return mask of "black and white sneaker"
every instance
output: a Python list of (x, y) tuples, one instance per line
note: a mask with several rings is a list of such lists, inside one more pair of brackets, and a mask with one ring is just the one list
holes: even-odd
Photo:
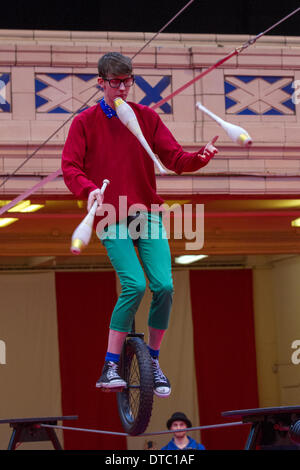
[(170, 396), (171, 392), (171, 387), (170, 383), (168, 379), (163, 373), (159, 365), (159, 363), (158, 359), (151, 358), (152, 360), (153, 367), (154, 389), (154, 394), (161, 398)]
[(117, 363), (110, 361), (106, 361), (104, 364), (101, 376), (96, 383), (96, 387), (99, 388), (111, 389), (118, 388), (126, 387), (127, 385), (125, 381), (121, 378), (118, 372), (118, 363)]

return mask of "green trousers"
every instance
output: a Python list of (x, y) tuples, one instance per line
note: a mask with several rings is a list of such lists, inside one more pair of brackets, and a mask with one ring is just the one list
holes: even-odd
[(145, 273), (149, 281), (149, 287), (152, 293), (152, 300), (148, 320), (148, 325), (153, 328), (165, 330), (168, 326), (173, 296), (173, 285), (169, 244), (160, 214), (150, 212), (141, 214), (139, 218), (130, 221), (125, 220), (107, 227), (101, 234), (97, 234), (104, 245), (111, 262), (119, 278), (122, 290), (112, 314), (110, 328), (122, 332), (130, 332), (133, 320), (145, 292), (146, 284)]

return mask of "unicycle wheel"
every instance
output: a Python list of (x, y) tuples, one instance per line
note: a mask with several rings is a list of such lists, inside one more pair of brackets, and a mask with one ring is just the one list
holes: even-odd
[(117, 394), (117, 399), (119, 415), (125, 432), (131, 435), (138, 435), (143, 433), (146, 429), (149, 423), (151, 417), (153, 404), (153, 371), (151, 358), (147, 347), (143, 340), (139, 337), (128, 337), (124, 344), (120, 365), (120, 370), (122, 377), (127, 382), (127, 387)]

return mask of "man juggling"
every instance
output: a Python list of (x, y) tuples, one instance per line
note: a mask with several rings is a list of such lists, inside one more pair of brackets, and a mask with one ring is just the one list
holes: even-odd
[[(168, 397), (172, 391), (169, 380), (161, 370), (159, 364), (160, 347), (169, 322), (173, 295), (173, 285), (169, 244), (163, 225), (161, 211), (151, 210), (153, 206), (161, 206), (164, 200), (156, 193), (155, 164), (159, 168), (162, 174), (166, 171), (163, 167), (178, 174), (195, 171), (207, 164), (217, 151), (212, 142), (195, 153), (185, 152), (155, 111), (145, 106), (126, 101), (130, 88), (134, 83), (134, 78), (131, 59), (115, 52), (111, 52), (100, 58), (98, 65), (98, 82), (105, 95), (98, 104), (83, 111), (73, 119), (63, 151), (62, 160), (62, 169), (65, 182), (72, 193), (78, 198), (89, 200), (86, 209), (90, 210), (97, 199), (99, 205), (96, 214), (96, 222), (104, 217), (101, 207), (104, 197), (106, 204), (113, 206), (116, 212), (116, 219), (97, 234), (107, 251), (108, 256), (119, 278), (122, 290), (111, 316), (107, 350), (101, 375), (95, 385), (99, 388), (114, 390), (127, 385), (120, 376), (118, 368), (121, 352), (126, 335), (131, 331), (132, 323), (145, 291), (146, 285), (145, 274), (148, 279), (152, 297), (148, 320), (149, 333), (148, 346), (153, 365), (154, 393), (160, 397)], [(144, 223), (139, 237), (132, 239), (129, 225), (133, 215), (122, 211), (119, 204), (120, 196), (126, 196), (128, 207), (141, 205)], [(105, 191), (105, 197), (100, 189), (105, 179), (110, 182)], [(126, 115), (129, 119), (130, 124), (125, 124)], [(148, 236), (142, 236), (143, 231), (147, 232)]]

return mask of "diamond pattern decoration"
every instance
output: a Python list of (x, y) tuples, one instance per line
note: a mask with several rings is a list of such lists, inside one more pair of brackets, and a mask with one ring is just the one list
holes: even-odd
[(5, 112), (10, 113), (11, 111), (11, 85), (10, 74), (8, 73), (1, 73), (0, 71), (0, 112)]
[(292, 96), (294, 92), (293, 84), (294, 78), (281, 76), (261, 76), (239, 75), (227, 75), (224, 80), (225, 100), (225, 104), (226, 114), (247, 115), (295, 115), (295, 104), (293, 103)]
[[(163, 99), (163, 98), (171, 93), (171, 76), (156, 76), (158, 75), (144, 77), (137, 75), (135, 77), (135, 81), (138, 88), (136, 90), (136, 101), (140, 104), (150, 106), (157, 103)], [(156, 111), (161, 112), (165, 114), (172, 114), (172, 108), (170, 104), (166, 102), (159, 107)]]
[[(83, 106), (96, 90), (98, 87), (95, 74), (77, 74), (55, 73), (49, 73), (45, 74), (36, 74), (35, 79), (35, 99), (37, 112), (44, 113), (71, 113), (75, 112)], [(90, 105), (96, 104), (99, 94), (94, 98), (94, 102), (89, 102)]]

